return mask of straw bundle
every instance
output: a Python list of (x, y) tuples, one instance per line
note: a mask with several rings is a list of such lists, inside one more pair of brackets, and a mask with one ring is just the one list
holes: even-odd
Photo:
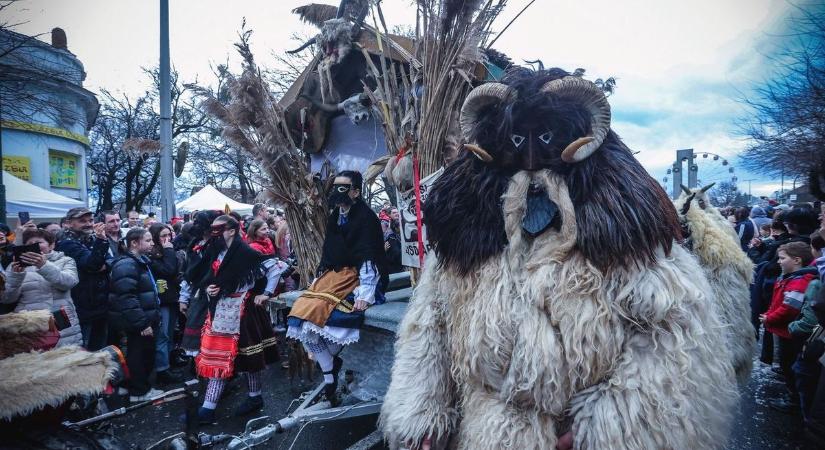
[[(464, 99), (471, 89), (475, 77), (474, 70), (485, 57), (481, 50), (490, 34), (490, 26), (506, 4), (506, 0), (417, 0), (416, 41), (415, 53), (410, 60), (408, 73), (404, 65), (388, 61), (386, 56), (380, 57), (382, 68), (370, 67), (378, 82), (378, 98), (387, 99), (381, 111), (385, 121), (385, 133), (388, 149), (406, 149), (406, 157), (390, 159), (385, 173), (394, 184), (402, 184), (407, 169), (399, 170), (397, 166), (403, 164), (409, 165), (412, 153), (418, 156), (420, 174), (422, 178), (438, 170), (445, 162), (445, 153), (456, 148), (455, 123)], [(380, 19), (383, 33), (378, 31), (378, 24), (369, 30), (377, 34), (382, 41), (384, 54), (390, 51), (392, 44), (387, 37), (388, 32), (379, 3), (374, 15)]]
[(281, 109), (256, 65), (248, 43), (251, 31), (244, 31), (236, 47), (243, 59), (241, 77), (228, 76), (227, 85), (230, 99), (227, 104), (221, 103), (210, 90), (192, 86), (203, 99), (201, 107), (223, 125), (222, 136), (232, 144), (244, 150), (262, 164), (273, 184), (265, 188), (270, 198), (284, 206), (286, 219), (290, 229), (292, 243), (299, 265), (298, 269), (303, 285), (313, 278), (320, 259), (326, 223), (326, 212), (319, 183), (314, 180), (306, 165), (306, 156), (297, 148), (290, 135)]

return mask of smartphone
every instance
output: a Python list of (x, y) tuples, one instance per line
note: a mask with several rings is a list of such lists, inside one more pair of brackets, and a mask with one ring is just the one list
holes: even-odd
[(21, 226), (27, 223), (31, 220), (30, 217), (30, 213), (27, 211), (21, 211), (19, 212), (18, 213), (19, 223)]
[(51, 312), (55, 321), (55, 325), (58, 330), (61, 331), (71, 326), (70, 320), (67, 312), (64, 306), (59, 309)]
[(13, 260), (19, 262), (23, 266), (27, 266), (29, 265), (20, 260), (20, 256), (24, 253), (30, 252), (35, 253), (41, 253), (39, 244), (35, 243), (35, 244), (12, 246)]

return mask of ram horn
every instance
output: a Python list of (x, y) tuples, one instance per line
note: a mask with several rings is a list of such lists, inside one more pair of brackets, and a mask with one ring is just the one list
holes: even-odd
[(309, 95), (302, 94), (300, 97), (307, 99), (308, 101), (312, 103), (314, 107), (322, 111), (329, 113), (335, 113), (339, 111), (340, 107), (336, 104), (329, 104), (320, 102), (308, 96)]
[(585, 107), (591, 116), (591, 135), (576, 139), (564, 149), (561, 156), (564, 161), (570, 163), (582, 161), (594, 153), (603, 143), (609, 132), (611, 116), (610, 106), (602, 90), (592, 82), (575, 76), (568, 76), (563, 78), (550, 81), (543, 86), (541, 91), (559, 97), (577, 101)]
[(468, 142), (472, 141), (471, 137), (472, 129), (478, 119), (479, 115), (484, 108), (488, 106), (506, 101), (516, 93), (508, 86), (501, 83), (486, 83), (472, 90), (466, 98), (461, 109), (459, 122), (464, 139)]
[(701, 192), (704, 193), (711, 189), (716, 183), (714, 182), (710, 184), (702, 188), (701, 187)]
[(688, 187), (683, 184), (680, 184), (680, 186), (683, 192), (687, 195), (691, 195), (691, 191)]
[(285, 52), (289, 54), (294, 54), (302, 51), (308, 47), (316, 43), (318, 37), (314, 37), (310, 39), (300, 47), (296, 49)]
[(483, 162), (488, 163), (493, 160), (492, 156), (485, 150), (479, 146), (474, 144), (464, 144), (465, 149), (473, 154), (477, 157)]

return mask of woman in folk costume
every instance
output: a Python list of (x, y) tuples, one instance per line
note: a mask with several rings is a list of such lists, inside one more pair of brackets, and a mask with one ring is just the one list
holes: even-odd
[(245, 372), (248, 380), (249, 396), (236, 410), (236, 415), (243, 415), (261, 408), (263, 404), (261, 393), (261, 372), (267, 364), (278, 359), (276, 340), (267, 311), (262, 305), (272, 294), (286, 265), (249, 247), (239, 235), (239, 222), (230, 216), (224, 215), (217, 218), (212, 224), (212, 237), (203, 251), (203, 257), (194, 271), (199, 287), (204, 288), (209, 300), (207, 318), (203, 328), (200, 352), (195, 360), (198, 375), (209, 379), (203, 405), (198, 412), (201, 423), (213, 423), (216, 406), (227, 380), (236, 372)]
[(360, 337), (359, 329), (364, 322), (364, 312), (370, 305), (384, 303), (383, 292), (387, 285), (388, 277), (383, 248), (383, 236), (377, 216), (361, 198), (362, 175), (356, 171), (343, 171), (335, 178), (328, 204), (335, 206), (328, 220), (321, 261), (318, 271), (320, 275), (292, 307), (288, 320), (287, 337), (301, 341), (309, 352), (313, 353), (324, 374), (325, 396), (334, 405), (338, 403), (336, 395), (338, 377), (343, 361), (338, 355), (344, 346), (357, 342)]
[(205, 289), (200, 289), (197, 285), (198, 280), (194, 279), (195, 269), (199, 267), (204, 249), (211, 236), (211, 224), (221, 214), (216, 211), (200, 211), (195, 215), (190, 232), (192, 240), (188, 245), (186, 251), (186, 263), (180, 292), (179, 303), (181, 313), (186, 315), (186, 322), (181, 343), (182, 347), (188, 356), (196, 356), (200, 349), (201, 333), (207, 314), (208, 300)]

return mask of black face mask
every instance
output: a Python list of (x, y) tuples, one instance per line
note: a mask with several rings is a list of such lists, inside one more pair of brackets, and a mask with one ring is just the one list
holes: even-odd
[(328, 203), (331, 208), (337, 205), (342, 204), (348, 206), (354, 203), (354, 200), (348, 195), (351, 189), (351, 185), (345, 184), (334, 184), (329, 194), (328, 199)]

